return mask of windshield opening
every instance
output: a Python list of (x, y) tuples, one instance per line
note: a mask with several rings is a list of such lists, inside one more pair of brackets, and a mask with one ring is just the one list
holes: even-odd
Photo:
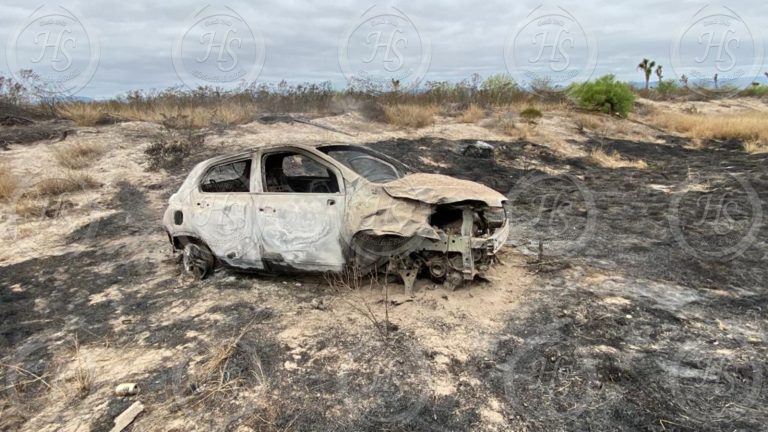
[(318, 148), (319, 150), (341, 163), (369, 181), (376, 183), (386, 183), (403, 177), (411, 172), (409, 168), (400, 162), (396, 160), (366, 149), (358, 147), (346, 146), (330, 146)]

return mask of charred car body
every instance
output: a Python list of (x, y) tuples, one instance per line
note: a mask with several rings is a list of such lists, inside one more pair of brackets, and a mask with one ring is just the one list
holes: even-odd
[(275, 272), (285, 271), (340, 272), (351, 267), (365, 272), (379, 270), (400, 274), (410, 294), (417, 274), (425, 273), (453, 288), (487, 270), (509, 234), (503, 195), (482, 185), (441, 175), (414, 173), (402, 163), (365, 147), (346, 145), (307, 146), (287, 145), (269, 147), (229, 156), (218, 157), (198, 164), (170, 200), (163, 223), (175, 251), (181, 252), (184, 269), (202, 279), (217, 263), (244, 270)]

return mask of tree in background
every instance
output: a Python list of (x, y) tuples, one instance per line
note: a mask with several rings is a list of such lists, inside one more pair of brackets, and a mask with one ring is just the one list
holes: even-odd
[(610, 114), (616, 114), (622, 117), (626, 117), (632, 111), (634, 104), (635, 96), (630, 86), (627, 84), (616, 80), (614, 75), (607, 75), (595, 80), (582, 83), (572, 84), (569, 88), (568, 93), (577, 103), (582, 108), (590, 110), (604, 112)]
[(680, 80), (683, 85), (683, 87), (688, 88), (688, 79), (687, 75), (683, 74), (680, 78)]
[(661, 84), (663, 76), (663, 67), (662, 65), (658, 65), (656, 68), (655, 73), (658, 78), (659, 84)]
[(650, 77), (656, 64), (655, 65), (655, 61), (652, 61), (646, 58), (644, 58), (641, 63), (638, 64), (637, 68), (643, 71), (645, 79), (645, 89), (648, 90), (649, 86)]

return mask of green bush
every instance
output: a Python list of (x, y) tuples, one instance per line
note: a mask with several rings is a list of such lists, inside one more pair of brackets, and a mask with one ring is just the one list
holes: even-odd
[(532, 107), (529, 107), (520, 112), (520, 117), (529, 122), (533, 122), (537, 119), (543, 116), (541, 111), (537, 109)]
[(664, 95), (672, 95), (678, 92), (681, 88), (675, 83), (677, 82), (670, 80), (662, 81), (657, 84), (656, 90), (660, 93)]
[(567, 93), (574, 99), (579, 106), (585, 109), (615, 114), (625, 117), (632, 111), (635, 99), (635, 95), (629, 85), (615, 80), (614, 75), (606, 75), (596, 80), (572, 85)]
[(762, 97), (768, 95), (768, 85), (759, 84), (754, 82), (751, 86), (745, 89), (740, 92), (740, 96), (753, 97)]

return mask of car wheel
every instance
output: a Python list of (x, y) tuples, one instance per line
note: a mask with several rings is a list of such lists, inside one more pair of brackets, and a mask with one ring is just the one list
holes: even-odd
[(191, 243), (189, 243), (184, 248), (182, 256), (183, 269), (188, 274), (193, 275), (198, 281), (203, 279), (212, 271), (214, 262), (213, 255), (207, 247)]

